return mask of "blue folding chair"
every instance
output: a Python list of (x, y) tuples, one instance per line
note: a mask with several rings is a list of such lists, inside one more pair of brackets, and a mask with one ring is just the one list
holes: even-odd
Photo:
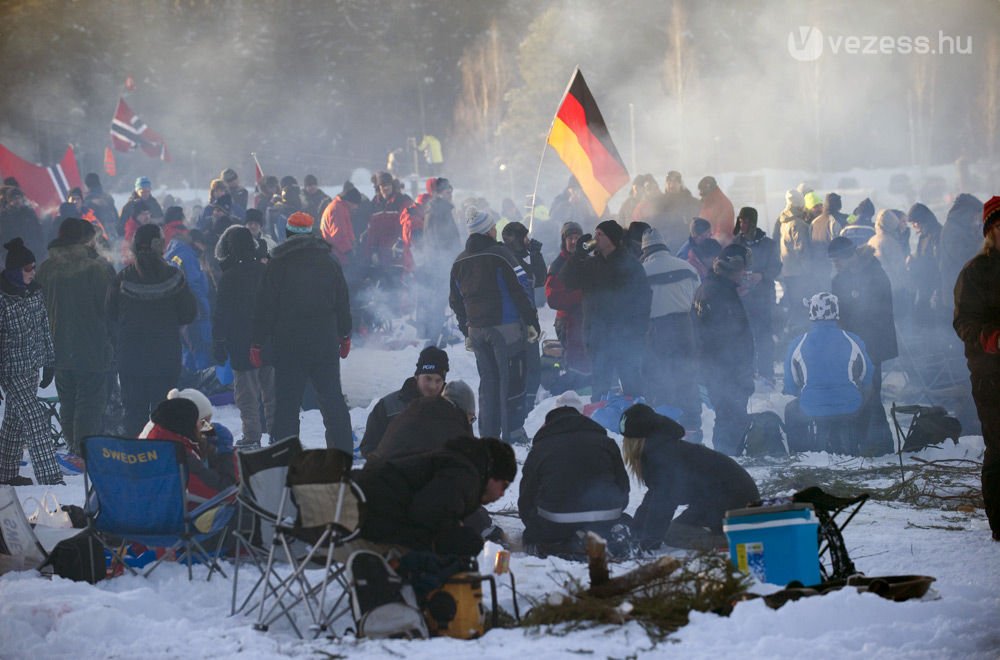
[[(88, 526), (111, 556), (112, 568), (117, 561), (135, 575), (139, 574), (125, 560), (125, 546), (133, 541), (151, 547), (169, 549), (142, 573), (146, 577), (168, 556), (173, 555), (187, 563), (189, 580), (193, 578), (192, 564), (195, 560), (209, 566), (209, 580), (215, 571), (226, 577), (216, 559), (226, 537), (226, 526), (233, 515), (234, 507), (223, 503), (235, 494), (237, 487), (233, 486), (189, 511), (187, 489), (188, 477), (183, 446), (169, 440), (142, 440), (103, 436), (90, 436), (83, 439), (82, 448), (85, 461), (86, 514)], [(208, 553), (203, 544), (217, 537), (215, 553)]]

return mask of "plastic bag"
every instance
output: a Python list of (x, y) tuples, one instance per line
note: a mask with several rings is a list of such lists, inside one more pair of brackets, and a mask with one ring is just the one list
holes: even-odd
[(55, 528), (72, 528), (73, 524), (68, 513), (62, 509), (53, 491), (46, 491), (40, 501), (33, 497), (29, 497), (25, 502), (25, 510), (29, 510), (28, 501), (35, 501), (35, 509), (27, 515), (28, 521), (33, 525), (38, 525)]

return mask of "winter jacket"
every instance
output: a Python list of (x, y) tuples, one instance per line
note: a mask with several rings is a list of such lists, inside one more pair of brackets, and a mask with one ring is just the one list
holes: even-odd
[(647, 331), (651, 305), (652, 292), (641, 264), (623, 247), (618, 247), (605, 258), (598, 253), (588, 257), (575, 255), (566, 262), (560, 275), (567, 287), (583, 290), (582, 310), (584, 339), (588, 348), (606, 341), (635, 341), (641, 339)]
[(7, 377), (23, 376), (55, 364), (55, 351), (43, 295), (40, 287), (35, 281), (26, 287), (15, 287), (0, 273), (0, 376)]
[(351, 219), (351, 207), (339, 194), (324, 209), (321, 219), (321, 236), (331, 247), (331, 252), (342, 267), (346, 266), (355, 244), (356, 239)]
[[(137, 193), (133, 192), (123, 207), (119, 218), (118, 227), (120, 234), (124, 235), (124, 228), (127, 221), (133, 217), (133, 205), (142, 198)], [(162, 209), (158, 201), (151, 195), (148, 199), (144, 200), (150, 210), (152, 220), (157, 221), (161, 221), (164, 216)]]
[(892, 293), (890, 281), (871, 248), (866, 246), (862, 248), (847, 269), (835, 275), (832, 282), (832, 292), (839, 298), (840, 327), (858, 336), (862, 339), (872, 361), (876, 366), (899, 355), (894, 321)]
[(391, 247), (395, 240), (401, 236), (400, 217), (404, 209), (413, 204), (413, 200), (408, 196), (402, 193), (396, 193), (388, 199), (378, 195), (372, 200), (372, 211), (367, 228), (366, 251), (367, 255), (379, 254), (381, 260), (390, 259)]
[(246, 213), (248, 206), (249, 194), (247, 189), (242, 187), (236, 188), (227, 188), (231, 200), (230, 215), (237, 219), (242, 223), (245, 221)]
[(380, 443), (369, 456), (369, 462), (376, 463), (380, 461), (400, 459), (409, 456), (443, 449), (447, 441), (457, 437), (467, 437), (472, 435), (472, 428), (466, 413), (446, 398), (439, 396), (432, 397), (420, 397), (410, 402), (403, 412), (391, 419)]
[(104, 228), (113, 231), (117, 231), (119, 226), (119, 214), (113, 198), (99, 187), (96, 187), (89, 190), (84, 199), (85, 206), (93, 210), (96, 217)]
[(568, 367), (585, 372), (589, 371), (585, 345), (583, 337), (583, 315), (582, 308), (583, 290), (568, 288), (559, 275), (572, 254), (562, 250), (557, 258), (551, 263), (545, 283), (546, 300), (549, 307), (556, 310), (555, 326), (557, 335), (564, 348)]
[[(269, 207), (265, 213), (265, 224), (266, 230), (272, 233), (275, 238), (279, 243), (284, 242), (287, 236), (287, 219), (294, 213), (302, 210), (301, 204), (297, 202), (295, 198), (285, 201), (279, 201)], [(318, 232), (314, 224), (314, 233)]]
[(868, 244), (874, 251), (875, 256), (879, 261), (887, 275), (894, 290), (905, 288), (908, 283), (906, 275), (906, 259), (907, 255), (900, 243), (898, 236), (898, 220), (892, 211), (884, 210), (877, 215), (875, 227), (875, 235), (869, 239)]
[(618, 520), (628, 504), (630, 483), (618, 446), (607, 434), (604, 427), (568, 406), (551, 411), (534, 438), (523, 468), (518, 503), (519, 515), (525, 526), (525, 536), (537, 541), (554, 541), (571, 535), (575, 529), (592, 524)]
[(654, 207), (654, 212), (649, 221), (650, 225), (658, 230), (670, 250), (678, 250), (688, 238), (691, 221), (698, 215), (701, 204), (686, 187), (677, 192), (666, 192), (657, 198)]
[(454, 205), (444, 198), (434, 197), (430, 203), (424, 217), (424, 231), (420, 253), (425, 259), (446, 259), (461, 250), (461, 239), (454, 218)]
[(460, 522), (480, 507), (487, 480), (489, 456), (485, 443), (473, 438), (461, 438), (448, 441), (444, 449), (380, 463), (377, 467), (352, 471), (352, 478), (366, 495), (366, 515), (361, 530), (361, 537), (372, 542), (399, 544), (414, 550), (432, 550), (435, 538), (459, 526)]
[(1000, 374), (1000, 355), (985, 353), (981, 340), (1000, 328), (1000, 278), (1000, 253), (994, 250), (989, 253), (981, 253), (968, 262), (959, 274), (954, 290), (955, 303), (953, 328), (964, 343), (966, 357), (970, 371), (975, 376)]
[(249, 359), (249, 352), (252, 341), (252, 329), (255, 306), (266, 266), (256, 260), (256, 252), (234, 251), (229, 240), (232, 235), (228, 229), (216, 244), (216, 255), (223, 270), (218, 290), (212, 323), (213, 342), (223, 344), (232, 368), (237, 371), (248, 371), (254, 368)]
[(735, 238), (734, 242), (751, 250), (751, 263), (747, 269), (748, 273), (761, 274), (761, 280), (744, 295), (743, 300), (745, 307), (749, 310), (770, 310), (776, 303), (775, 281), (782, 272), (783, 265), (780, 257), (778, 245), (758, 227), (750, 238), (739, 233)]
[(331, 203), (332, 199), (321, 189), (317, 188), (315, 192), (311, 193), (303, 190), (301, 195), (304, 207), (304, 211), (311, 215), (315, 219), (319, 219), (324, 213), (326, 207)]
[(527, 276), (528, 287), (527, 292), (536, 308), (545, 305), (544, 287), (547, 276), (547, 266), (540, 250), (514, 249), (508, 246), (518, 263), (525, 272)]
[(965, 264), (977, 254), (983, 244), (982, 222), (983, 203), (970, 194), (960, 194), (949, 211), (941, 231), (940, 254), (940, 268), (942, 280), (942, 292), (946, 294), (944, 301), (950, 308), (953, 304), (952, 293), (955, 289), (959, 273)]
[(134, 263), (118, 273), (108, 293), (107, 313), (113, 329), (112, 335), (117, 337), (117, 358), (119, 371), (126, 370), (138, 372), (179, 369), (181, 361), (181, 342), (179, 328), (196, 320), (197, 304), (182, 272), (165, 262), (160, 256), (150, 252), (141, 252)]
[(708, 220), (712, 227), (712, 237), (719, 241), (722, 245), (727, 245), (732, 241), (735, 224), (735, 211), (732, 203), (726, 195), (719, 188), (715, 188), (702, 198), (702, 203), (698, 216)]
[(252, 338), (254, 344), (264, 345), (270, 342), (274, 350), (274, 364), (279, 367), (285, 360), (294, 363), (331, 361), (339, 359), (339, 340), (352, 334), (352, 320), (347, 286), (341, 267), (331, 255), (329, 245), (321, 239), (308, 234), (294, 236), (274, 250), (264, 273), (255, 308)]
[(943, 304), (941, 287), (942, 283), (940, 267), (941, 241), (942, 226), (932, 217), (928, 220), (924, 220), (921, 224), (916, 248), (908, 266), (911, 279), (916, 294), (917, 306), (929, 308), (933, 298), (938, 306)]
[(195, 249), (187, 232), (175, 234), (169, 241), (164, 256), (165, 260), (183, 272), (188, 286), (197, 303), (197, 314), (195, 320), (181, 330), (184, 348), (184, 367), (191, 371), (198, 371), (211, 366), (211, 318), (210, 285), (209, 278), (203, 270), (199, 252)]
[[(21, 237), (25, 245), (35, 256), (39, 263), (46, 257), (46, 243), (42, 226), (40, 221), (34, 210), (29, 205), (25, 204), (19, 207), (11, 207), (0, 211), (0, 246), (17, 237)], [(0, 258), (5, 257), (7, 250), (0, 248)]]
[(39, 266), (36, 281), (42, 288), (55, 347), (55, 368), (95, 373), (110, 371), (113, 357), (106, 307), (108, 292), (115, 278), (112, 266), (86, 245), (64, 243), (58, 240), (49, 245), (49, 258)]
[(738, 292), (737, 283), (711, 272), (696, 292), (692, 307), (692, 317), (701, 365), (711, 379), (723, 379), (752, 392), (753, 388), (753, 367), (754, 351), (748, 318)]
[(400, 389), (384, 396), (377, 402), (368, 416), (364, 434), (360, 447), (362, 457), (368, 458), (378, 447), (385, 435), (386, 430), (393, 419), (404, 411), (411, 402), (418, 399), (421, 395), (416, 383), (416, 377), (412, 376), (406, 379)]
[(784, 380), (784, 394), (798, 396), (802, 413), (809, 417), (827, 417), (853, 414), (860, 410), (866, 393), (872, 383), (873, 367), (862, 340), (858, 336), (840, 329), (834, 320), (812, 321), (808, 332), (791, 341), (785, 361)]
[(211, 499), (224, 490), (237, 483), (236, 464), (233, 448), (233, 440), (231, 432), (221, 424), (213, 423), (214, 437), (210, 437), (213, 449), (203, 456), (199, 447), (191, 439), (171, 431), (157, 424), (149, 423), (139, 436), (140, 439), (168, 440), (178, 444), (183, 448), (188, 475), (187, 487), (189, 509), (194, 509), (202, 503)]
[(783, 277), (799, 277), (809, 274), (810, 266), (809, 260), (811, 250), (810, 246), (811, 232), (809, 226), (805, 221), (802, 208), (786, 208), (780, 215), (776, 223), (777, 242), (779, 246)]
[(484, 328), (519, 322), (539, 328), (537, 315), (533, 302), (526, 292), (530, 287), (527, 275), (507, 248), (489, 236), (482, 234), (471, 234), (466, 243), (466, 248), (456, 259), (451, 269), (449, 303), (455, 314), (460, 331), (467, 336), (469, 327)]
[(425, 209), (423, 205), (414, 204), (407, 207), (400, 216), (401, 236), (404, 249), (403, 258), (404, 269), (408, 272), (413, 272), (415, 265), (413, 253), (422, 242), (425, 223)]
[(658, 428), (647, 436), (641, 456), (642, 478), (648, 490), (634, 515), (633, 533), (642, 543), (654, 545), (663, 540), (678, 507), (684, 505), (710, 515), (713, 519), (710, 524), (712, 532), (721, 533), (725, 511), (743, 507), (760, 499), (760, 494), (752, 478), (734, 459), (699, 444), (682, 441), (683, 428)]
[(811, 233), (811, 243), (814, 259), (824, 261), (827, 257), (826, 248), (833, 238), (837, 237), (846, 225), (847, 216), (841, 212), (841, 197), (836, 193), (828, 193), (824, 201), (823, 213), (814, 219), (810, 225)]
[(641, 262), (651, 289), (651, 299), (650, 316), (653, 320), (670, 314), (689, 313), (700, 279), (695, 269), (686, 261), (673, 256), (664, 245), (655, 245), (650, 249), (644, 250)]

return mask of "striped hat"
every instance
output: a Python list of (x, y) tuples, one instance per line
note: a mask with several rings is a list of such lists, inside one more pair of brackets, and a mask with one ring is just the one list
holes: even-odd
[(288, 218), (286, 224), (286, 229), (288, 233), (299, 234), (307, 234), (312, 232), (314, 223), (314, 218), (309, 214), (301, 211), (291, 214)]
[(984, 204), (983, 211), (983, 233), (985, 237), (993, 225), (1000, 221), (1000, 196), (993, 196)]
[(474, 215), (470, 214), (467, 220), (467, 229), (469, 234), (486, 234), (495, 226), (495, 222), (489, 213), (485, 212), (479, 212)]

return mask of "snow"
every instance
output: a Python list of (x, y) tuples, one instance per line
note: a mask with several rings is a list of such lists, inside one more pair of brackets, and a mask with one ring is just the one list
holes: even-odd
[[(937, 578), (924, 600), (896, 603), (849, 589), (789, 603), (775, 612), (759, 600), (738, 604), (730, 617), (693, 613), (689, 624), (664, 642), (654, 644), (637, 623), (569, 631), (561, 628), (495, 630), (475, 642), (439, 639), (422, 642), (335, 640), (298, 640), (287, 626), (276, 624), (269, 633), (254, 631), (251, 616), (228, 617), (232, 584), (229, 579), (203, 580), (208, 569), (196, 567), (195, 580), (189, 583), (183, 566), (162, 564), (149, 579), (124, 575), (92, 586), (59, 578), (46, 579), (31, 571), (0, 576), (0, 659), (75, 658), (318, 657), (503, 658), (526, 654), (548, 658), (610, 657), (759, 658), (997, 658), (1000, 654), (1000, 544), (993, 542), (982, 510), (966, 513), (870, 501), (843, 533), (853, 561), (868, 576), (918, 574)], [(392, 352), (359, 345), (342, 364), (355, 432), (362, 434), (368, 409), (378, 397), (397, 388), (414, 366), (420, 347), (413, 345)], [(522, 614), (536, 601), (564, 591), (571, 577), (586, 582), (586, 565), (554, 558), (542, 559), (515, 552), (511, 558)], [(810, 452), (790, 461), (757, 460), (747, 464), (758, 483), (779, 467), (808, 466), (849, 472), (862, 467), (898, 465), (897, 456), (863, 460)], [(983, 439), (969, 435), (956, 445), (925, 449), (916, 456), (928, 460), (947, 458), (981, 459)], [(459, 344), (448, 348), (452, 379), (479, 385), (473, 357)], [(518, 481), (492, 509), (500, 525), (516, 538), (522, 529), (515, 513)], [(302, 414), (302, 437), (307, 446), (322, 446), (324, 434), (318, 410)], [(83, 504), (83, 476), (70, 476), (66, 486), (51, 487), (61, 503)], [(782, 410), (787, 397), (767, 391), (754, 395), (753, 410)], [(556, 401), (548, 397), (530, 414), (525, 428), (532, 436)], [(215, 417), (238, 434), (240, 423), (236, 407), (217, 407)], [(508, 579), (499, 577), (500, 607), (513, 612)], [(45, 486), (18, 488), (21, 501), (44, 494)], [(641, 501), (643, 489), (634, 481), (629, 512)], [(489, 546), (481, 563), (489, 565), (497, 546)], [(753, 590), (765, 594), (777, 587), (757, 584)], [(612, 565), (613, 574), (624, 572), (631, 564)], [(519, 446), (515, 452), (522, 463), (528, 450)], [(705, 430), (711, 430), (711, 413), (705, 410)], [(245, 594), (251, 583), (240, 579), (240, 591)], [(871, 482), (870, 488), (891, 484)]]

